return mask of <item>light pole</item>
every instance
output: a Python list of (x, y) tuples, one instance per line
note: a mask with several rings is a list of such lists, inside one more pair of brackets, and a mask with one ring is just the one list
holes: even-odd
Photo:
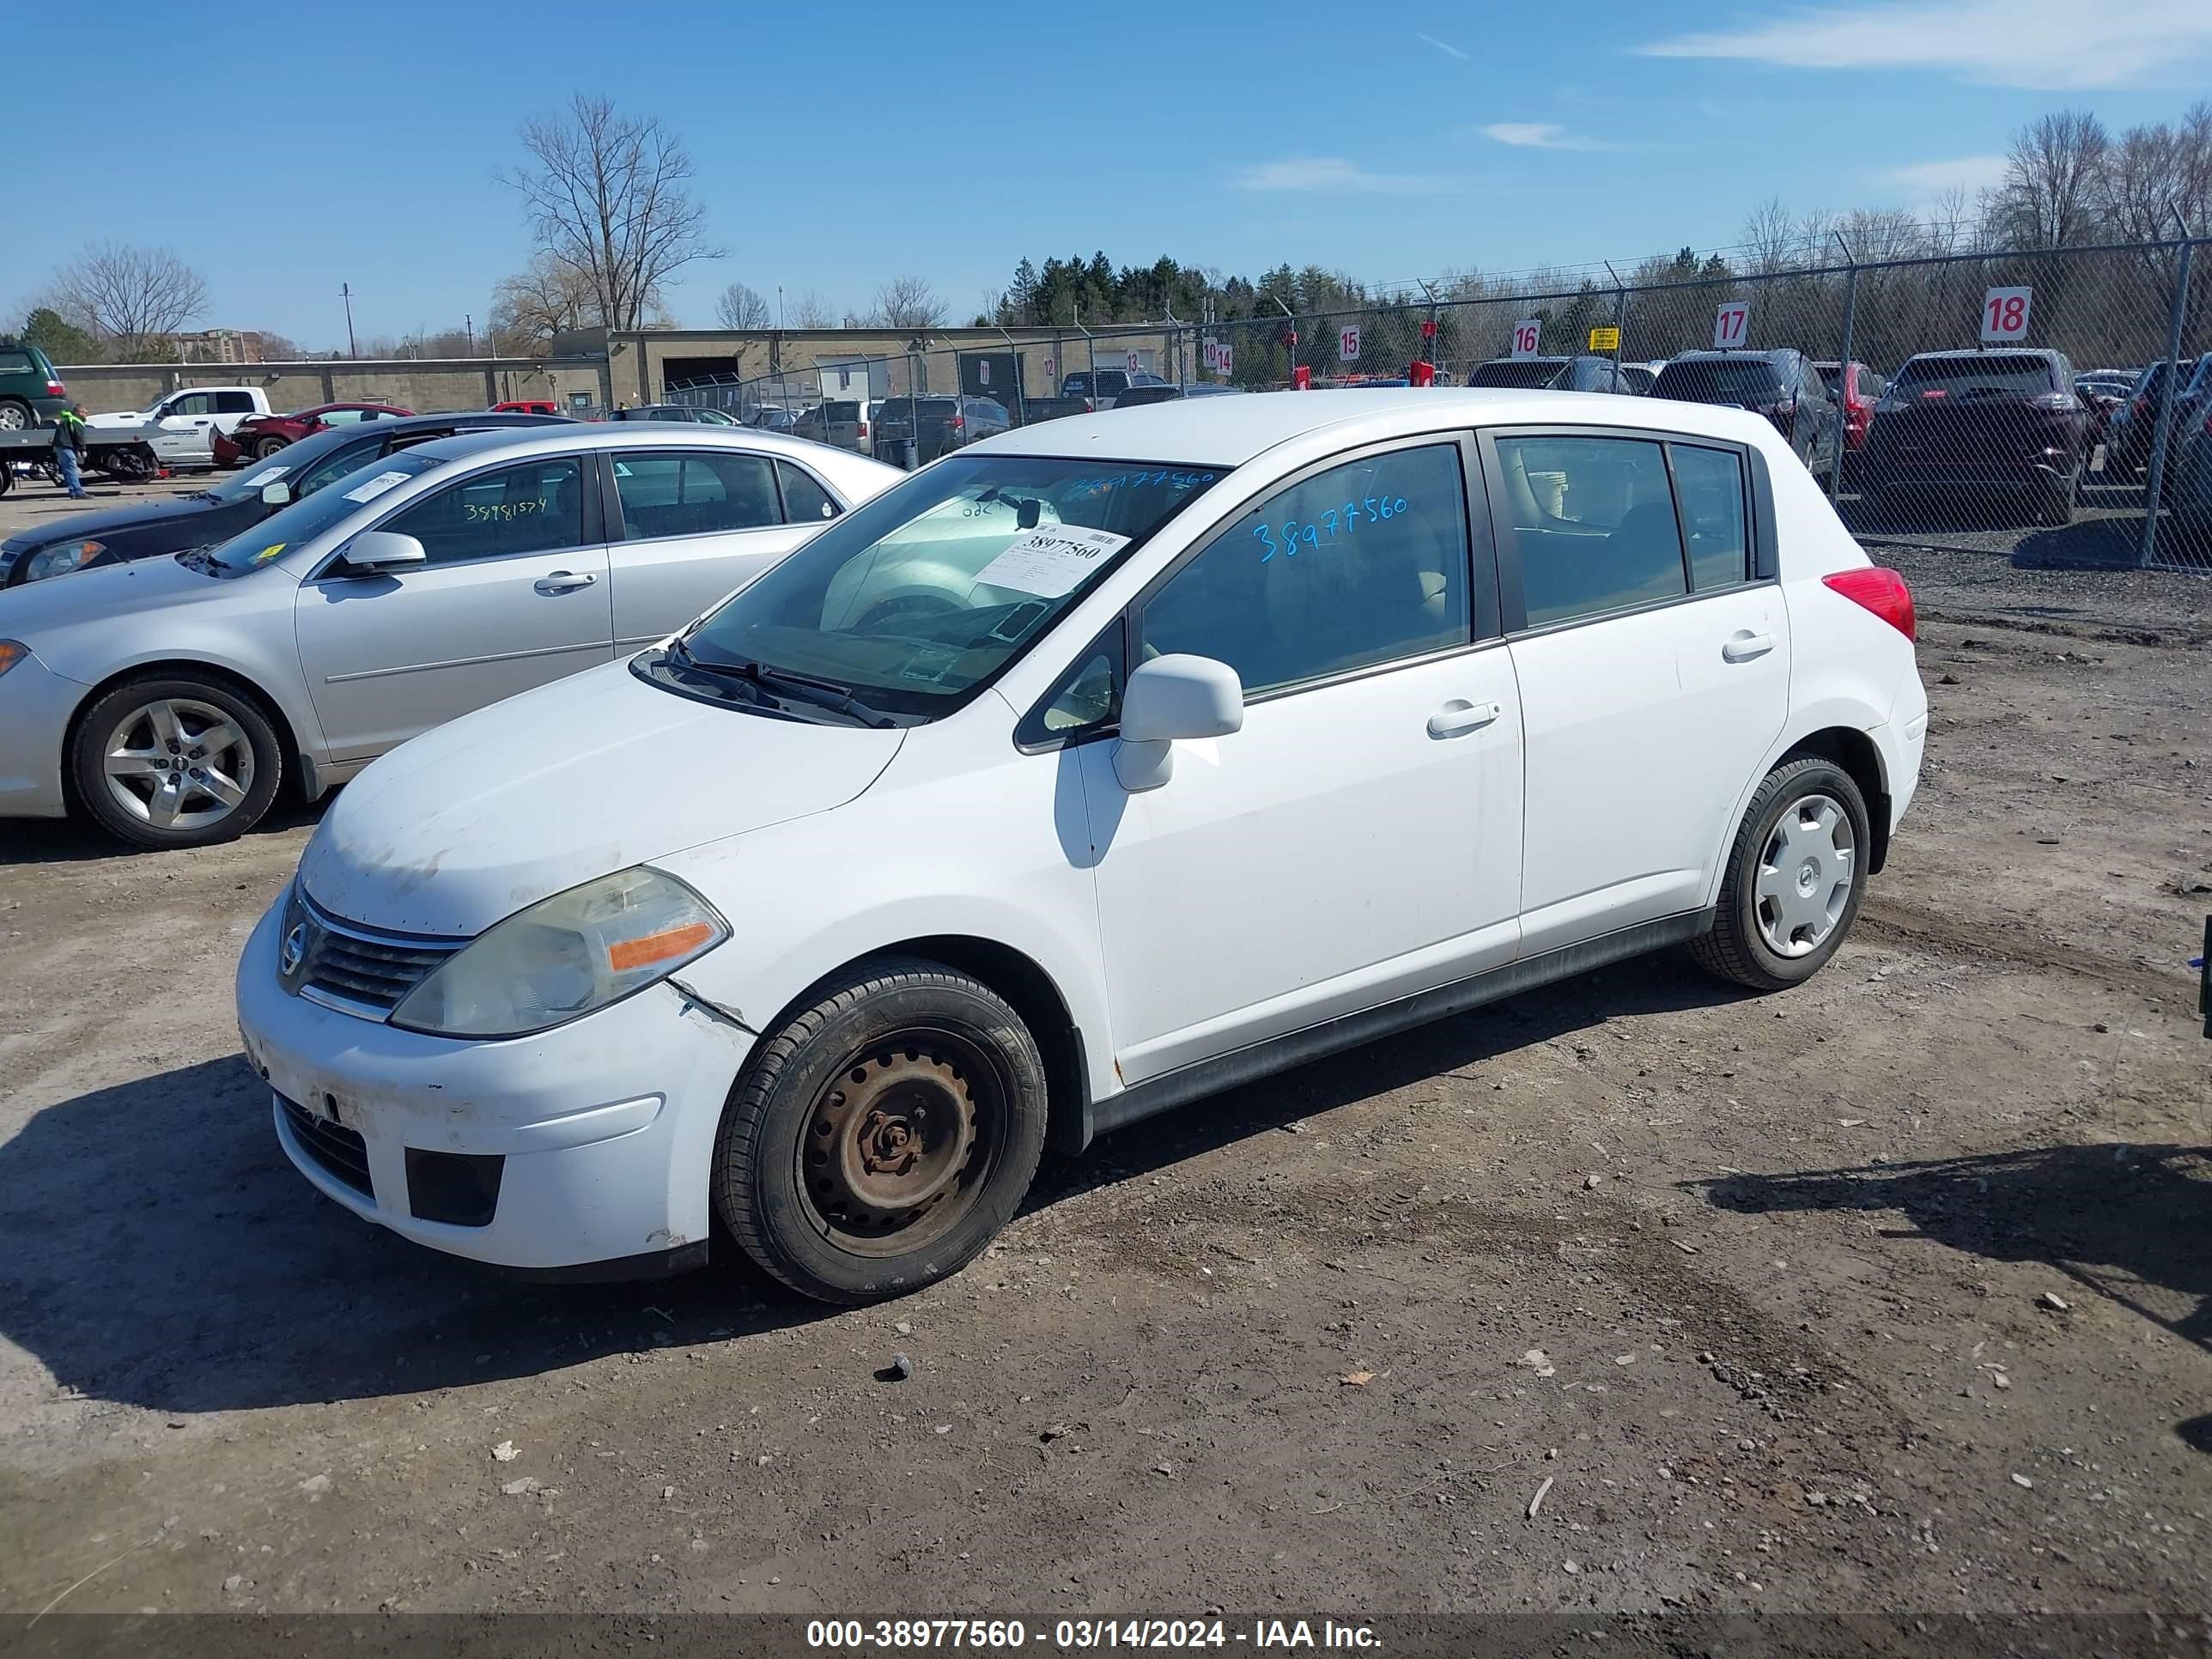
[(342, 283), (342, 296), (344, 301), (349, 338), (349, 358), (357, 359), (358, 355), (350, 307), (350, 295), (349, 283)]

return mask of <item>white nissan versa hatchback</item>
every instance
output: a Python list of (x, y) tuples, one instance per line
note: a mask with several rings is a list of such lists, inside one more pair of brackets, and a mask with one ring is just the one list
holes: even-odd
[(598, 1274), (664, 1270), (702, 1260), (715, 1231), (799, 1291), (845, 1303), (906, 1292), (961, 1268), (1015, 1212), (1046, 1143), (1074, 1152), (1103, 1131), (1340, 1048), (1676, 941), (1722, 975), (1768, 991), (1804, 981), (1838, 950), (1917, 786), (1927, 718), (1904, 584), (1868, 560), (1772, 426), (1743, 410), (1585, 394), (1423, 389), (1177, 401), (1019, 430), (959, 451), (845, 514), (701, 621), (643, 652), (453, 720), (377, 761), (338, 797), (244, 953), (236, 988), (248, 1059), (270, 1085), (276, 1134), (303, 1175), (333, 1200), (418, 1243), (498, 1264)]

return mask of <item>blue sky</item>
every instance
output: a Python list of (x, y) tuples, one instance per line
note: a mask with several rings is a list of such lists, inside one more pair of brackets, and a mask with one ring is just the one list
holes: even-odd
[[(34, 125), (41, 182), (17, 191), (0, 249), (0, 323), (12, 325), (58, 261), (96, 239), (173, 246), (207, 276), (214, 299), (201, 325), (275, 329), (315, 349), (344, 343), (339, 283), (350, 282), (362, 337), (483, 322), (493, 284), (531, 252), (517, 201), (493, 176), (517, 159), (516, 125), (583, 89), (667, 120), (691, 148), (725, 259), (685, 271), (669, 293), (679, 322), (710, 325), (714, 297), (731, 279), (862, 309), (885, 276), (925, 276), (964, 321), (1024, 254), (1107, 252), (1119, 264), (1175, 258), (1249, 274), (1289, 258), (1389, 283), (1472, 266), (1497, 271), (1734, 243), (1747, 210), (1776, 194), (1796, 210), (1925, 204), (1947, 183), (1989, 183), (2012, 129), (2050, 107), (2086, 104), (2114, 126), (2175, 117), (2212, 76), (2212, 0), (1892, 0), (1741, 8), (1680, 0), (1561, 0), (1539, 9), (1427, 0), (1360, 8), (1300, 0), (1104, 8), (928, 3), (489, 4), (264, 7), (108, 8), (90, 45), (82, 8), (22, 6), (9, 20), (9, 56), (61, 97)], [(111, 148), (144, 158), (126, 167), (94, 166)]]

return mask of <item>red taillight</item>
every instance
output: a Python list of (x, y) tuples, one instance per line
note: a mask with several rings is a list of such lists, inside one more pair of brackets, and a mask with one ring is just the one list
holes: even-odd
[(65, 386), (59, 380), (49, 378), (46, 394), (50, 397), (60, 397), (65, 395)]
[(868, 436), (868, 428), (867, 424), (864, 420), (857, 422), (857, 437), (865, 438)]
[(964, 417), (957, 415), (951, 418), (950, 424), (951, 429), (957, 431), (964, 429)]
[(1870, 566), (1830, 574), (1822, 579), (1826, 586), (1870, 611), (1903, 633), (1909, 640), (1917, 638), (1914, 607), (1909, 588), (1901, 575), (1887, 567)]

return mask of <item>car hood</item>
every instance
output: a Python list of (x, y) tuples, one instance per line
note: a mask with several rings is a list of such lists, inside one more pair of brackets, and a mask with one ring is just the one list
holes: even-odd
[(138, 529), (184, 519), (221, 507), (223, 503), (204, 500), (179, 500), (147, 503), (80, 514), (15, 533), (0, 544), (10, 549), (44, 547), (56, 543), (100, 538), (107, 534)]
[(406, 743), (376, 762), (339, 793), (301, 860), (301, 879), (313, 902), (341, 918), (392, 931), (468, 937), (544, 897), (607, 873), (696, 845), (836, 807), (865, 792), (898, 751), (903, 732), (801, 723), (692, 700), (643, 683), (622, 662), (582, 673), (471, 714)]
[[(234, 581), (268, 580), (267, 570), (234, 579), (212, 578), (179, 563), (174, 558), (154, 558), (72, 573), (0, 591), (0, 637), (16, 639), (37, 650), (56, 629), (174, 603), (215, 599), (228, 595)], [(70, 672), (48, 656), (48, 665), (64, 674)]]

